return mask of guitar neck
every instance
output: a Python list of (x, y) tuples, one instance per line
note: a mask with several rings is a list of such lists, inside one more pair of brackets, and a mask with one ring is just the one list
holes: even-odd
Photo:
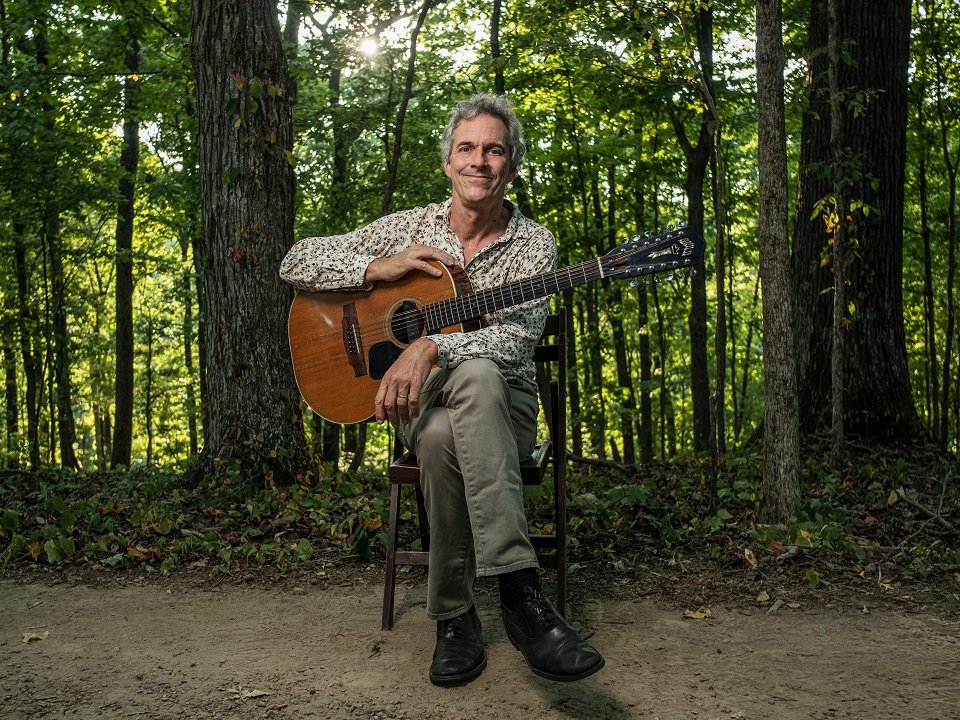
[(603, 278), (603, 272), (599, 261), (595, 259), (537, 276), (516, 281), (492, 288), (455, 297), (425, 305), (421, 308), (428, 333), (434, 333), (442, 329), (477, 319), (484, 315), (558, 293)]

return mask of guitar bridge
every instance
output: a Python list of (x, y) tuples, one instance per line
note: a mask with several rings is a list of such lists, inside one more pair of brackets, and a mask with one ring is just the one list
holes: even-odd
[(356, 377), (367, 376), (367, 370), (364, 358), (362, 338), (360, 331), (355, 304), (349, 303), (343, 307), (342, 326), (342, 331), (344, 347), (349, 363), (353, 369)]

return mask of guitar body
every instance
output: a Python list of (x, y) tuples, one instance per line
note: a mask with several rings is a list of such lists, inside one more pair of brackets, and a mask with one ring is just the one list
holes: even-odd
[[(461, 269), (432, 263), (444, 272), (440, 278), (421, 272), (412, 272), (395, 282), (381, 282), (372, 290), (364, 292), (298, 292), (291, 306), (288, 321), (288, 335), (293, 369), (300, 393), (309, 407), (320, 416), (334, 423), (356, 423), (370, 418), (374, 411), (374, 402), (383, 374), (406, 347), (429, 330), (417, 322), (418, 313), (412, 311), (430, 303), (445, 300), (470, 291), (469, 280)], [(464, 323), (439, 331), (450, 332), (474, 329), (480, 324)]]

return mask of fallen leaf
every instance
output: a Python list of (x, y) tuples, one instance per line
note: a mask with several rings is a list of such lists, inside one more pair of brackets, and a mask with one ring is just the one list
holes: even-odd
[(708, 608), (702, 608), (696, 611), (684, 610), (684, 619), (703, 620), (712, 617), (712, 611)]
[(762, 603), (767, 603), (770, 599), (769, 594), (765, 591), (761, 591), (757, 597), (755, 602)]
[(744, 549), (744, 557), (747, 563), (753, 568), (758, 568), (758, 562), (752, 550), (748, 547)]
[(23, 633), (22, 642), (29, 643), (47, 639), (49, 635), (49, 631), (38, 632), (40, 633), (32, 632)]
[(801, 552), (799, 547), (795, 545), (788, 546), (786, 550), (776, 558), (778, 561), (783, 562), (791, 561), (800, 556)]

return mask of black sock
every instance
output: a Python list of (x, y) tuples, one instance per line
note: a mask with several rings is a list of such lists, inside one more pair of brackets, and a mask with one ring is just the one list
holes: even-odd
[(533, 568), (527, 568), (498, 576), (501, 602), (507, 610), (513, 612), (517, 608), (527, 595), (526, 588), (539, 591), (541, 587), (537, 570)]

